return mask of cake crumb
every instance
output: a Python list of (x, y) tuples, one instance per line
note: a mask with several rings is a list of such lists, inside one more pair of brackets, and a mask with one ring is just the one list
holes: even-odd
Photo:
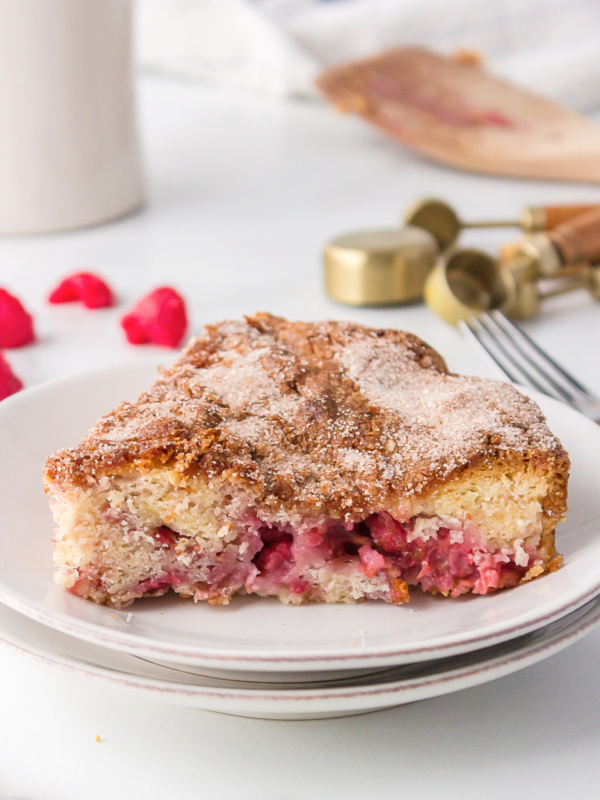
[(484, 59), (482, 54), (478, 51), (474, 49), (461, 46), (455, 50), (451, 57), (458, 63), (467, 66), (480, 67), (484, 67)]

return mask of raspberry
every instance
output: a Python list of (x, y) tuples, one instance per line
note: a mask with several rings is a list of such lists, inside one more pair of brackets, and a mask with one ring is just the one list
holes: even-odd
[(178, 347), (185, 334), (188, 325), (185, 303), (182, 297), (173, 289), (169, 287), (160, 287), (151, 292), (139, 301), (130, 312), (121, 319), (121, 324), (128, 340), (131, 344), (140, 344), (151, 343), (169, 347)]
[(0, 352), (0, 401), (17, 392), (23, 388), (22, 382), (15, 376), (6, 360)]
[(385, 568), (387, 563), (385, 557), (374, 549), (367, 545), (364, 545), (359, 548), (358, 553), (363, 571), (368, 578), (373, 578), (381, 569)]
[(4, 289), (0, 289), (0, 348), (10, 348), (19, 347), (30, 343), (35, 340), (32, 317), (24, 308), (19, 300)]
[(114, 305), (114, 296), (109, 286), (99, 277), (91, 273), (82, 272), (66, 277), (51, 293), (48, 299), (50, 303), (55, 304), (80, 301), (89, 309), (95, 309)]

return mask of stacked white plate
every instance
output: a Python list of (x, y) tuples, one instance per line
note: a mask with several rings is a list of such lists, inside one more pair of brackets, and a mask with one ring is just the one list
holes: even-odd
[(237, 598), (228, 606), (199, 605), (172, 596), (142, 600), (119, 612), (77, 598), (53, 585), (51, 549), (52, 521), (40, 480), (45, 457), (57, 448), (75, 444), (102, 413), (124, 399), (133, 399), (155, 377), (154, 365), (139, 363), (49, 383), (21, 393), (0, 403), (0, 601), (0, 643), (46, 666), (183, 706), (254, 717), (299, 719), (335, 716), (366, 712), (452, 692), (514, 672), (558, 652), (588, 633), (600, 620), (600, 493), (597, 488), (600, 460), (600, 428), (573, 411), (540, 395), (534, 396), (547, 414), (550, 426), (569, 450), (573, 464), (568, 520), (560, 526), (557, 541), (565, 561), (560, 571), (514, 589), (487, 596), (449, 600), (414, 593), (411, 603), (398, 607), (373, 602), (352, 606), (313, 605), (289, 608), (269, 599)]

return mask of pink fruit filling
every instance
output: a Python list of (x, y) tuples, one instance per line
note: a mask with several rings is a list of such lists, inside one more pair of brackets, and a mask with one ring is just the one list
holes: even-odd
[[(416, 517), (401, 523), (385, 512), (373, 514), (360, 523), (323, 522), (296, 530), (290, 527), (267, 524), (250, 515), (237, 539), (209, 558), (195, 539), (189, 539), (162, 525), (150, 535), (160, 550), (160, 557), (151, 575), (130, 588), (132, 596), (161, 595), (173, 587), (200, 600), (224, 601), (242, 588), (248, 593), (265, 596), (283, 593), (315, 600), (323, 599), (322, 584), (324, 576), (340, 573), (350, 577), (365, 577), (392, 602), (403, 602), (408, 596), (398, 588), (406, 584), (430, 592), (456, 597), (467, 592), (485, 594), (492, 590), (516, 585), (539, 557), (534, 547), (517, 551), (509, 545), (500, 549), (491, 550), (473, 528), (458, 526), (456, 522)], [(80, 573), (80, 578), (71, 589), (77, 594), (86, 594), (93, 579)]]
[(494, 551), (488, 548), (480, 537), (461, 528), (438, 526), (421, 535), (415, 529), (416, 517), (402, 524), (384, 512), (369, 516), (365, 521), (347, 526), (340, 524), (321, 525), (296, 531), (264, 525), (259, 531), (264, 547), (253, 560), (259, 572), (246, 583), (248, 593), (277, 594), (283, 587), (301, 595), (310, 589), (310, 572), (322, 568), (349, 574), (362, 572), (369, 579), (379, 578), (388, 581), (391, 590), (398, 579), (429, 592), (455, 596), (471, 591), (477, 594), (485, 594), (490, 590), (516, 585), (535, 561), (535, 552), (521, 556), (517, 565), (515, 552), (509, 547)]

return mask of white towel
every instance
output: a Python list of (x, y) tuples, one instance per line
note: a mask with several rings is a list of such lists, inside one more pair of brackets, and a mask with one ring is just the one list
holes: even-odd
[(600, 105), (600, 6), (597, 0), (138, 0), (138, 32), (139, 58), (142, 65), (261, 90), (314, 97), (313, 79), (322, 67), (370, 55), (399, 44), (423, 44), (447, 53), (461, 46), (478, 49), (493, 72), (575, 108), (586, 110)]
[(143, 67), (277, 93), (308, 95), (316, 96), (312, 81), (320, 69), (318, 59), (308, 53), (279, 25), (250, 3), (243, 0), (138, 0), (137, 37), (138, 60)]

